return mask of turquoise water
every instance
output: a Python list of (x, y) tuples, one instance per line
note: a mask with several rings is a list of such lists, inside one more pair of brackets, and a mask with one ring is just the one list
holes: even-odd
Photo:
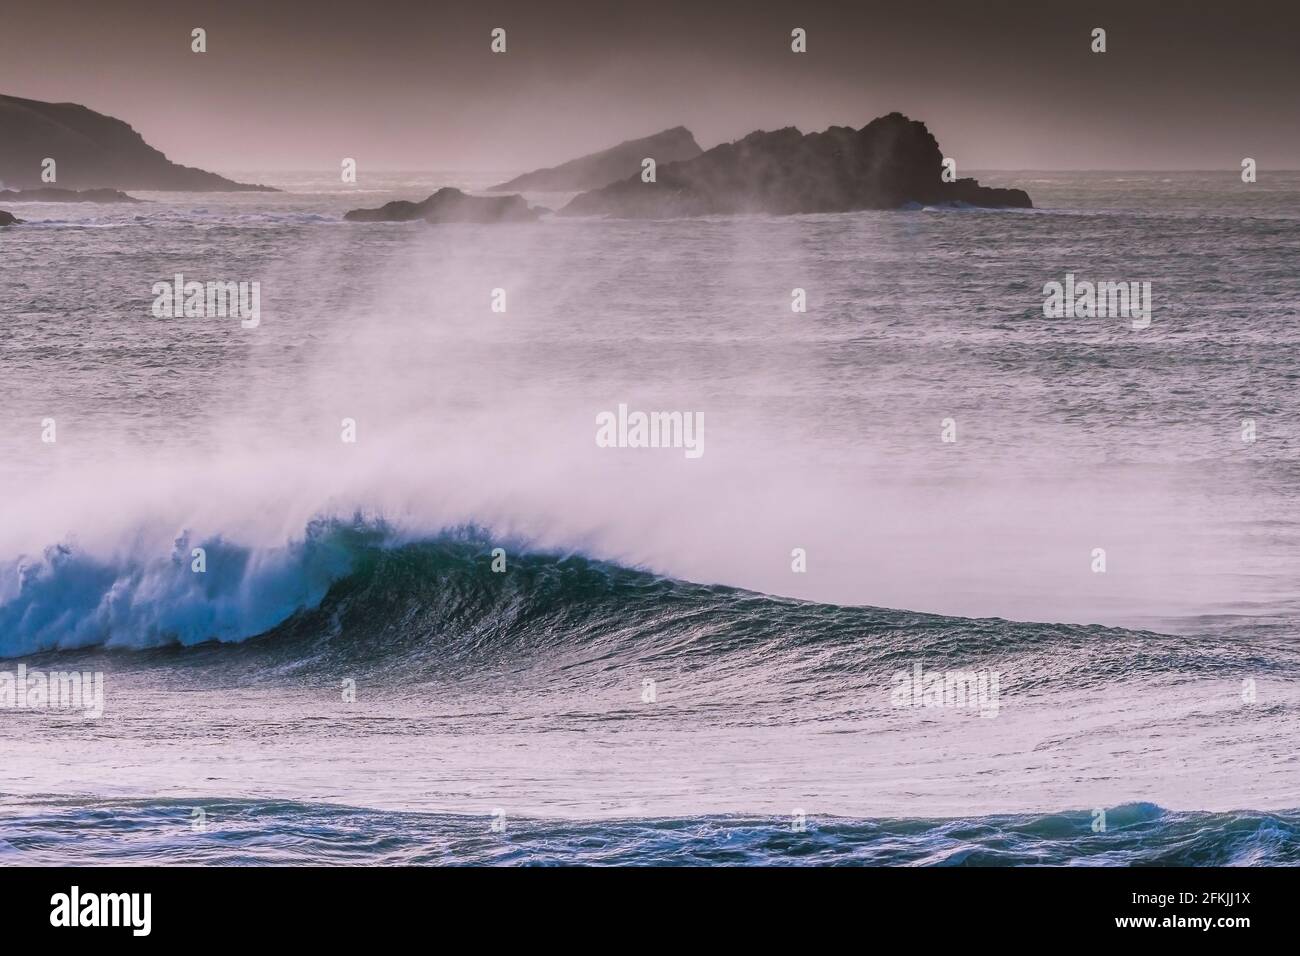
[[(1101, 834), (1091, 832), (1091, 815), (1081, 813), (944, 820), (812, 820), (796, 831), (786, 819), (723, 817), (593, 823), (506, 819), (504, 829), (492, 831), (490, 819), (411, 813), (383, 813), (347, 807), (251, 801), (223, 802), (203, 808), (187, 802), (153, 802), (75, 807), (6, 808), (0, 860), (39, 865), (65, 863), (72, 855), (80, 864), (153, 865), (542, 865), (747, 866), (772, 865), (1049, 866), (1230, 866), (1297, 865), (1296, 814), (1172, 814), (1146, 804), (1111, 809), (1117, 828)], [(209, 813), (204, 831), (196, 828), (196, 809)]]

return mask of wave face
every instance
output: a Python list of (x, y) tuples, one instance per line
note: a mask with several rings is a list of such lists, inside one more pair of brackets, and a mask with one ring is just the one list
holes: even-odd
[[(0, 809), (0, 861), (58, 865), (74, 852), (85, 865), (120, 865), (691, 865), (1103, 866), (1279, 866), (1300, 864), (1300, 813), (1170, 813), (1147, 803), (1108, 809), (1108, 832), (1093, 833), (1091, 814), (1084, 812), (935, 820), (901, 819), (876, 820), (806, 819), (797, 831), (788, 819), (729, 816), (701, 818), (575, 822), (498, 818), (499, 831), (492, 831), (493, 818), (410, 813), (386, 814), (356, 808), (268, 801), (167, 801), (123, 804), (14, 806)], [(203, 829), (194, 827), (201, 812)]]
[[(197, 542), (182, 534), (165, 560), (108, 562), (64, 545), (48, 549), (39, 560), (20, 559), (0, 572), (0, 651), (10, 658), (49, 650), (151, 648), (260, 640), (245, 651), (252, 657), (271, 654), (319, 669), (341, 664), (388, 669), (398, 662), (420, 674), (504, 653), (536, 657), (564, 651), (602, 648), (612, 655), (652, 652), (665, 658), (744, 659), (795, 666), (810, 654), (815, 672), (901, 666), (918, 655), (959, 656), (971, 664), (1017, 659), (1044, 680), (1067, 666), (1082, 686), (1124, 676), (1125, 671), (1234, 672), (1247, 662), (1263, 675), (1289, 663), (1236, 646), (1190, 636), (1178, 637), (1096, 626), (1036, 624), (816, 603), (688, 582), (574, 553), (530, 552), (469, 526), (415, 541), (378, 520), (314, 520), (292, 544), (267, 550), (235, 545), (218, 536)], [(192, 554), (202, 547), (207, 570), (196, 574)]]

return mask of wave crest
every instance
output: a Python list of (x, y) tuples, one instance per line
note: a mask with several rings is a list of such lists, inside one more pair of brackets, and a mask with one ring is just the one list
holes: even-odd
[[(173, 643), (189, 645), (210, 641), (238, 641), (267, 632), (301, 610), (317, 606), (333, 583), (350, 574), (360, 542), (382, 540), (383, 529), (315, 520), (301, 539), (273, 548), (250, 548), (216, 536), (192, 542), (187, 531), (178, 536), (171, 554), (150, 560), (127, 555), (105, 558), (86, 553), (70, 542), (51, 546), (38, 558), (20, 557), (0, 569), (0, 657), (20, 656), (41, 651), (97, 646), (141, 648)], [(204, 571), (195, 571), (196, 549), (201, 549)]]

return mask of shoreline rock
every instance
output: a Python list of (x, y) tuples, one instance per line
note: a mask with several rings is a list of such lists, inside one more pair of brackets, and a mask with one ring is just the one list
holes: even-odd
[(481, 197), (472, 196), (452, 187), (443, 187), (420, 203), (400, 200), (390, 202), (379, 208), (351, 210), (344, 215), (345, 220), (355, 222), (403, 222), (421, 220), (431, 223), (473, 223), (528, 222), (535, 221), (539, 215), (521, 196)]
[(643, 138), (625, 141), (611, 148), (574, 159), (554, 167), (539, 169), (489, 188), (488, 192), (548, 191), (560, 192), (575, 192), (600, 188), (640, 172), (642, 160), (651, 156), (659, 165), (694, 158), (703, 152), (688, 129), (678, 126)]
[(4, 210), (0, 210), (0, 227), (24, 223), (24, 220), (18, 219), (10, 213)]
[(234, 182), (211, 172), (174, 163), (150, 145), (126, 122), (73, 103), (51, 103), (0, 94), (0, 183), (21, 189), (42, 187), (42, 161), (47, 157), (56, 159), (58, 185), (78, 189), (125, 189), (171, 191), (279, 191), (272, 187)]
[(626, 218), (670, 218), (714, 215), (827, 213), (875, 209), (897, 209), (912, 203), (927, 205), (962, 203), (983, 208), (1033, 208), (1030, 198), (1023, 190), (985, 188), (969, 177), (948, 184), (941, 179), (943, 155), (926, 125), (895, 112), (874, 120), (861, 129), (834, 126), (823, 132), (804, 134), (792, 126), (772, 132), (757, 131), (736, 142), (720, 145), (693, 159), (657, 166), (657, 182), (643, 183), (638, 173), (619, 182), (577, 195), (559, 214)]
[(103, 203), (142, 203), (147, 201), (132, 197), (120, 191), (109, 189), (74, 190), (50, 187), (36, 189), (0, 190), (0, 201), (16, 202), (80, 202)]

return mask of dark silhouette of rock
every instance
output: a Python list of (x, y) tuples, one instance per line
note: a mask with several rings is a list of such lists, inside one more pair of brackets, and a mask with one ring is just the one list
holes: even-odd
[(626, 141), (606, 150), (569, 161), (558, 166), (534, 171), (493, 187), (487, 191), (517, 192), (522, 191), (579, 191), (599, 188), (640, 173), (642, 161), (646, 157), (654, 158), (658, 165), (694, 158), (702, 153), (691, 132), (684, 127), (679, 126), (639, 139)]
[(76, 104), (47, 102), (0, 95), (0, 183), (11, 187), (32, 188), (47, 185), (41, 181), (42, 163), (46, 157), (56, 160), (58, 185), (78, 189), (97, 188), (184, 191), (276, 191), (271, 187), (238, 183), (210, 172), (173, 163), (165, 155), (147, 144), (127, 123)]
[(7, 211), (0, 210), (0, 227), (23, 223), (24, 221), (17, 218)]
[(755, 213), (776, 215), (898, 208), (913, 203), (928, 205), (961, 203), (983, 207), (1032, 207), (1029, 196), (1023, 190), (982, 188), (973, 178), (942, 182), (942, 152), (925, 125), (896, 112), (872, 121), (860, 130), (834, 126), (824, 132), (805, 134), (792, 127), (772, 132), (757, 131), (736, 142), (720, 145), (693, 159), (658, 166), (656, 183), (642, 182), (639, 172), (614, 184), (578, 195), (560, 213), (564, 215), (597, 215), (632, 218), (658, 218)]
[(422, 219), (431, 223), (488, 223), (534, 221), (539, 216), (521, 196), (481, 197), (471, 196), (455, 188), (444, 187), (421, 202), (416, 203), (402, 200), (390, 202), (377, 209), (359, 209), (346, 212), (344, 219), (356, 222), (402, 222)]
[(140, 203), (145, 201), (130, 196), (120, 191), (109, 189), (72, 190), (58, 188), (46, 187), (44, 188), (20, 190), (0, 190), (0, 201), (21, 202), (49, 202)]

